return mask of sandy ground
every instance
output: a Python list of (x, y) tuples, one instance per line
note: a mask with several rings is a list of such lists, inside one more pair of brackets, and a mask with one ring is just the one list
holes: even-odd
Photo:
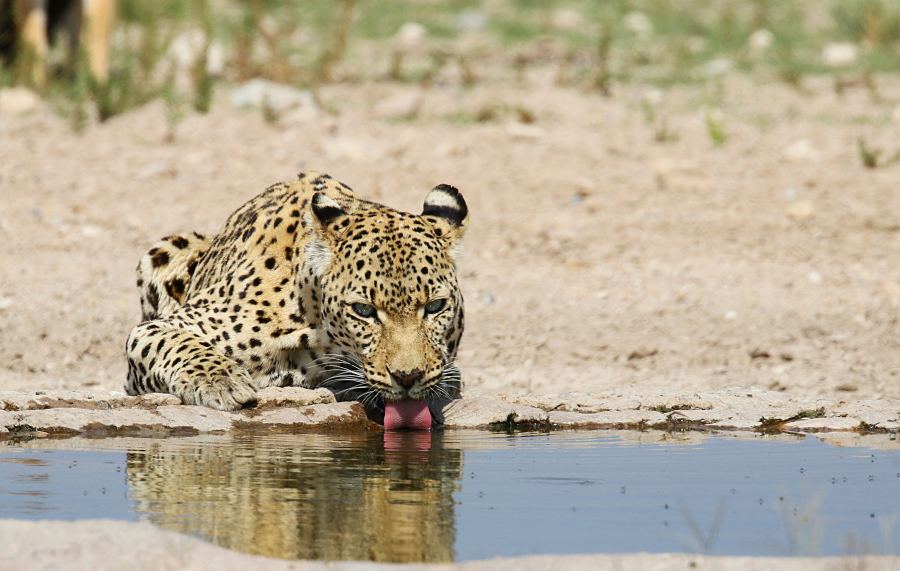
[[(460, 187), (473, 213), (460, 275), (467, 300), (467, 330), (459, 360), (471, 392), (643, 391), (654, 386), (688, 392), (752, 384), (802, 397), (819, 395), (843, 399), (900, 398), (900, 192), (897, 185), (900, 165), (865, 169), (858, 157), (859, 136), (888, 156), (898, 149), (897, 99), (876, 103), (861, 89), (837, 96), (824, 79), (805, 94), (760, 78), (731, 77), (717, 91), (705, 86), (676, 87), (664, 92), (655, 110), (678, 140), (658, 143), (641, 107), (648, 88), (619, 86), (612, 98), (554, 86), (550, 73), (534, 72), (524, 83), (489, 79), (468, 90), (448, 82), (423, 91), (413, 85), (332, 85), (321, 92), (324, 111), (268, 124), (258, 111), (233, 109), (223, 89), (208, 117), (189, 114), (179, 126), (175, 143), (165, 143), (165, 111), (157, 102), (76, 135), (63, 120), (44, 110), (0, 119), (0, 389), (79, 388), (121, 389), (126, 374), (121, 345), (140, 315), (133, 267), (156, 238), (180, 230), (215, 231), (233, 209), (274, 181), (289, 179), (300, 169), (323, 170), (350, 184), (361, 196), (417, 212), (428, 189), (441, 181)], [(703, 121), (709, 104), (720, 105), (728, 140), (722, 147), (713, 146)], [(390, 107), (421, 96), (421, 109), (415, 120), (392, 119)], [(500, 116), (488, 122), (459, 121), (495, 104)], [(519, 124), (508, 111), (518, 105), (532, 112), (534, 124)], [(882, 78), (881, 93), (900, 94), (900, 80)]]
[(777, 569), (796, 571), (865, 569), (871, 571), (887, 571), (896, 569), (900, 558), (892, 556), (861, 556), (822, 558), (782, 558), (718, 557), (684, 554), (658, 554), (543, 556), (478, 561), (460, 564), (432, 565), (421, 564), (395, 565), (359, 562), (342, 562), (288, 561), (237, 553), (182, 535), (160, 529), (147, 522), (128, 522), (109, 520), (85, 520), (81, 522), (0, 520), (0, 533), (7, 547), (0, 555), (0, 567), (23, 571), (92, 569), (96, 571), (133, 570), (137, 565), (143, 570), (195, 569), (285, 571), (356, 570), (392, 569), (440, 571), (463, 570), (486, 571), (517, 569), (528, 571), (582, 570), (641, 571), (672, 571), (690, 569), (710, 571), (763, 571)]

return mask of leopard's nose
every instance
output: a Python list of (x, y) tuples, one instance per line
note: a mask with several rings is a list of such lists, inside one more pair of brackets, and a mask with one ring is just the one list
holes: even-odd
[(415, 369), (410, 371), (389, 371), (392, 378), (395, 381), (401, 386), (408, 389), (412, 387), (417, 381), (421, 380), (425, 373), (420, 369)]

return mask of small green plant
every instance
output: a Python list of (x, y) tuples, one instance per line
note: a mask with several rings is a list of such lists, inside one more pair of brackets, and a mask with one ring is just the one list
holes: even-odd
[(345, 57), (347, 45), (355, 10), (355, 0), (342, 0), (338, 20), (333, 29), (330, 44), (320, 56), (316, 76), (317, 82), (329, 82), (333, 80), (333, 68)]
[(653, 137), (655, 142), (662, 143), (674, 142), (678, 139), (678, 134), (669, 129), (668, 120), (665, 116), (658, 113), (655, 105), (650, 97), (644, 97), (641, 101), (640, 105), (645, 121), (653, 130)]
[(613, 35), (611, 25), (605, 22), (601, 27), (596, 47), (596, 56), (594, 74), (592, 80), (593, 87), (605, 96), (609, 97), (612, 93), (612, 78), (610, 61)]
[(175, 142), (177, 135), (177, 127), (183, 119), (185, 115), (185, 100), (175, 87), (173, 74), (170, 74), (169, 79), (162, 93), (165, 108), (166, 130), (164, 137), (165, 142), (170, 143)]
[(201, 51), (192, 66), (191, 73), (191, 78), (193, 86), (193, 107), (197, 112), (205, 114), (210, 110), (213, 95), (214, 79), (209, 72), (209, 54), (214, 30), (207, 0), (195, 0), (194, 4), (198, 19), (202, 22), (203, 30), (204, 44)]
[(879, 159), (882, 154), (882, 150), (870, 147), (864, 138), (862, 137), (857, 139), (857, 148), (860, 159), (864, 167), (870, 169), (876, 169), (879, 165)]
[(710, 140), (715, 147), (720, 147), (726, 144), (728, 140), (728, 135), (724, 123), (724, 119), (721, 112), (716, 110), (711, 110), (706, 112), (704, 118), (707, 134)]

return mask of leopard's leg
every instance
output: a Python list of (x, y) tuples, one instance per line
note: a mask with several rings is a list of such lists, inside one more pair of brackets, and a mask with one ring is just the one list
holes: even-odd
[(168, 236), (160, 240), (146, 253), (142, 256), (137, 268), (137, 285), (140, 291), (142, 314), (142, 321), (147, 321), (161, 317), (166, 317), (178, 309), (185, 300), (197, 264), (209, 247), (209, 241), (203, 236), (195, 232)]
[(153, 392), (165, 392), (179, 397), (183, 403), (201, 405), (222, 410), (235, 410), (255, 399), (255, 390), (253, 381), (245, 369), (234, 360), (223, 354), (198, 334), (190, 330), (176, 318), (147, 321), (134, 328), (129, 336), (126, 346), (128, 373), (126, 392), (131, 395)]

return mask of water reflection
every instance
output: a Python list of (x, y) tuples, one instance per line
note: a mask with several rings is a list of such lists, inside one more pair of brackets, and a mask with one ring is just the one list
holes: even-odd
[(457, 489), (462, 467), (462, 451), (446, 442), (441, 434), (417, 433), (328, 436), (307, 435), (224, 438), (216, 443), (191, 443), (175, 439), (155, 441), (142, 450), (127, 452), (127, 482), (138, 511), (162, 528), (196, 535), (228, 548), (256, 554), (282, 558), (400, 562), (451, 562), (455, 538), (453, 494)]

